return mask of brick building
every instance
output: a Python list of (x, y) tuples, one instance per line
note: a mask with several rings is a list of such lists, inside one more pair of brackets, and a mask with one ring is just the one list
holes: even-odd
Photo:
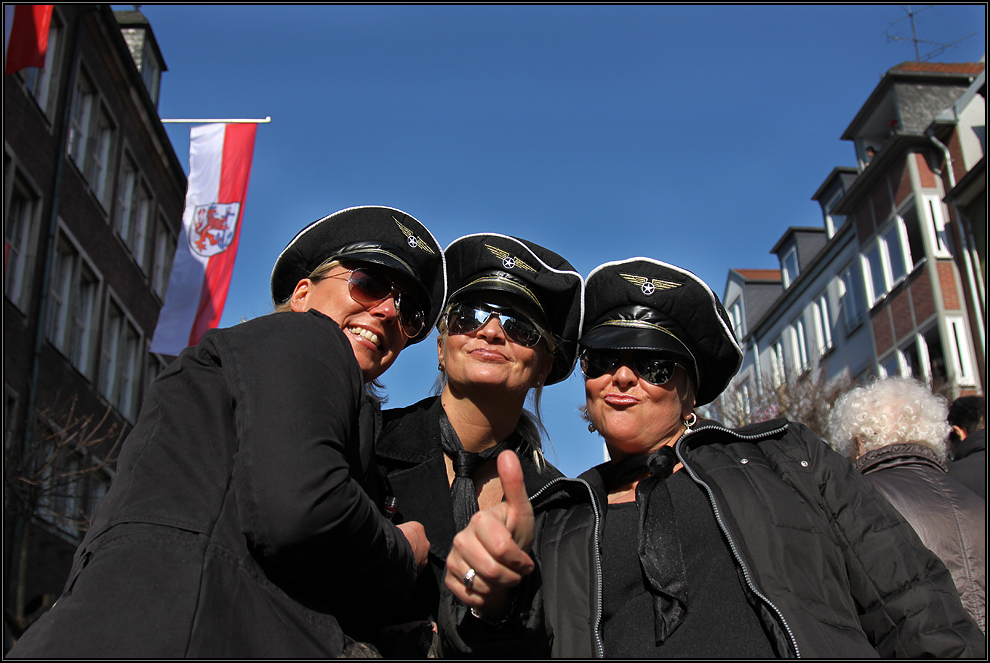
[[(146, 387), (165, 365), (164, 359), (147, 351), (163, 301), (182, 216), (187, 178), (158, 116), (157, 101), (165, 64), (147, 20), (138, 12), (114, 12), (106, 5), (55, 5), (45, 65), (4, 76), (3, 98), (5, 267), (4, 286), (4, 493), (5, 651), (20, 619), (60, 592), (93, 504), (107, 490), (113, 467), (100, 465), (117, 434), (133, 426)], [(86, 436), (102, 443), (83, 449), (78, 442)]]
[(836, 167), (812, 197), (822, 207), (822, 227), (789, 227), (771, 252), (777, 256), (781, 270), (730, 270), (723, 298), (746, 354), (741, 370), (717, 405), (723, 411), (750, 413), (749, 402), (767, 389), (787, 388), (793, 381), (897, 375), (917, 377), (954, 397), (985, 392), (986, 193), (985, 174), (985, 63), (941, 63), (905, 62), (888, 71), (841, 137), (854, 145), (857, 167)]

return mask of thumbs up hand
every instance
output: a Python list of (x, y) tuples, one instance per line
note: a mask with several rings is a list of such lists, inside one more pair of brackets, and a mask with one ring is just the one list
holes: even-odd
[(498, 456), (497, 465), (505, 501), (492, 508), (476, 513), (467, 527), (455, 536), (451, 552), (447, 559), (445, 584), (456, 597), (488, 621), (500, 620), (508, 609), (511, 591), (523, 578), (534, 570), (535, 566), (528, 553), (531, 549), (534, 535), (534, 514), (526, 492), (520, 461), (514, 451), (504, 451)]

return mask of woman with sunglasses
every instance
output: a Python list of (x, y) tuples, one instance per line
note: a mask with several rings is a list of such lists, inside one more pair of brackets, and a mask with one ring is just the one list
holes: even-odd
[[(389, 657), (427, 656), (433, 644), (435, 618), (445, 560), (455, 533), (466, 526), (474, 512), (501, 502), (502, 495), (495, 471), (495, 458), (503, 448), (518, 452), (526, 488), (533, 493), (561, 474), (543, 458), (538, 404), (543, 387), (562, 381), (574, 370), (582, 278), (564, 258), (532, 242), (497, 234), (474, 234), (457, 239), (445, 249), (450, 295), (438, 327), (439, 394), (402, 409), (384, 411), (383, 431), (376, 448), (377, 460), (382, 468), (397, 522), (410, 519), (423, 523), (430, 541), (429, 572), (421, 574), (412, 606), (403, 619), (407, 636), (396, 637), (394, 630), (382, 639), (381, 650)], [(523, 409), (529, 398), (533, 405), (533, 414)]]
[(456, 538), (448, 560), (440, 622), (445, 655), (504, 657), (827, 658), (985, 656), (985, 638), (961, 605), (948, 572), (886, 500), (842, 458), (800, 424), (778, 419), (733, 430), (697, 416), (693, 408), (712, 402), (724, 390), (742, 362), (742, 353), (718, 297), (692, 273), (646, 257), (600, 265), (586, 280), (581, 358), (589, 426), (604, 437), (611, 459), (574, 479), (559, 479), (528, 501), (512, 454), (501, 454), (497, 466), (507, 501), (478, 515)]
[(312, 223), (295, 237), (276, 260), (270, 286), (277, 313), (207, 333), (198, 345), (186, 349), (153, 383), (135, 427), (122, 445), (114, 480), (80, 546), (65, 591), (52, 610), (27, 631), (11, 652), (15, 656), (57, 658), (317, 658), (364, 651), (356, 641), (393, 619), (388, 609), (411, 596), (429, 547), (422, 525), (410, 521), (396, 527), (380, 513), (371, 470), (378, 403), (366, 387), (388, 369), (404, 346), (426, 339), (446, 294), (442, 251), (428, 230), (413, 217), (390, 207), (361, 207), (344, 210)]

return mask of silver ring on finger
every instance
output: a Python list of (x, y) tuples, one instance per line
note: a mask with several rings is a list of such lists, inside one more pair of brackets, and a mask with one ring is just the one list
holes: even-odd
[(476, 576), (476, 572), (474, 568), (469, 568), (462, 578), (462, 582), (466, 588), (471, 588), (473, 583)]

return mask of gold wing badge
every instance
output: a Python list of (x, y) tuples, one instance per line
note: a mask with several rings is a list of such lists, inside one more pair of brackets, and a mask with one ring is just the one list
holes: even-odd
[(530, 266), (521, 260), (513, 256), (506, 251), (487, 244), (484, 245), (488, 250), (502, 261), (503, 267), (510, 269), (516, 267), (533, 272), (537, 271), (536, 269)]
[(403, 225), (393, 216), (393, 220), (404, 235), (406, 236), (408, 245), (412, 248), (418, 247), (432, 255), (436, 252), (422, 239), (414, 235), (412, 231)]
[(646, 277), (630, 274), (620, 274), (621, 277), (640, 288), (645, 296), (651, 295), (658, 290), (667, 290), (679, 287), (683, 285), (674, 282), (657, 279), (650, 279)]

